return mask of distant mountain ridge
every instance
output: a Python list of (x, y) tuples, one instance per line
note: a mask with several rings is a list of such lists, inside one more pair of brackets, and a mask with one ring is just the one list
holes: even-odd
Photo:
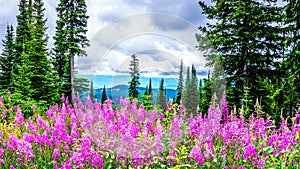
[[(107, 96), (108, 97), (113, 100), (120, 99), (120, 98), (124, 98), (128, 97), (128, 86), (126, 85), (117, 85), (110, 88), (106, 88), (106, 92)], [(177, 94), (177, 90), (173, 89), (166, 89), (166, 98), (168, 99), (175, 98)], [(97, 100), (99, 100), (100, 101), (102, 97), (103, 88), (98, 88), (100, 89), (95, 89), (95, 93)], [(152, 88), (153, 98), (154, 102), (156, 102), (159, 89), (155, 88), (153, 90)], [(145, 87), (138, 87), (138, 90), (140, 94), (144, 94), (146, 89)]]

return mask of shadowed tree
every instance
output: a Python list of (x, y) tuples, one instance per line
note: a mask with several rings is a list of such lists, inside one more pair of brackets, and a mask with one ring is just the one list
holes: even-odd
[(182, 100), (183, 90), (183, 62), (181, 58), (181, 63), (180, 67), (179, 76), (177, 90), (176, 102), (177, 104), (181, 104)]
[(0, 87), (1, 91), (8, 89), (12, 82), (12, 70), (13, 64), (14, 46), (14, 30), (12, 25), (7, 25), (6, 33), (5, 38), (2, 42), (3, 48), (2, 53), (0, 57)]
[(108, 99), (107, 96), (105, 86), (105, 84), (102, 92), (101, 104), (103, 105), (106, 100)]

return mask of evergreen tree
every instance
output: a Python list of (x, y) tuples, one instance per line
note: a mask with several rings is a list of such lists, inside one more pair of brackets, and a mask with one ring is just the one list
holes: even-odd
[(31, 64), (33, 67), (32, 71), (32, 75), (30, 78), (32, 91), (32, 98), (35, 100), (41, 100), (45, 101), (49, 103), (49, 105), (54, 104), (60, 100), (60, 95), (58, 89), (57, 78), (56, 74), (51, 66), (51, 61), (46, 57), (50, 55), (47, 47), (48, 37), (46, 33), (46, 23), (47, 19), (44, 19), (44, 13), (45, 9), (42, 0), (34, 0), (32, 7), (32, 18), (31, 23), (33, 31), (33, 40), (31, 44), (33, 45), (33, 53), (28, 59), (26, 64), (29, 65)]
[(211, 102), (212, 95), (211, 88), (211, 84), (209, 76), (209, 74), (207, 79), (203, 79), (204, 83), (204, 85), (203, 85), (201, 90), (202, 90), (201, 98), (200, 102), (199, 109), (201, 113), (206, 115), (210, 106)]
[(3, 44), (3, 51), (0, 57), (0, 90), (2, 91), (8, 89), (12, 82), (12, 70), (13, 64), (14, 46), (14, 30), (12, 25), (7, 25), (6, 33), (5, 38), (6, 39), (2, 40)]
[(179, 76), (177, 90), (176, 102), (177, 104), (181, 104), (182, 98), (183, 92), (182, 94), (183, 90), (183, 62), (181, 58), (181, 63), (180, 67)]
[(280, 27), (282, 15), (282, 9), (276, 5), (276, 1), (268, 0), (262, 2), (245, 0), (239, 1), (230, 0), (228, 1), (218, 1), (211, 6), (206, 5), (204, 1), (199, 2), (204, 14), (207, 14), (208, 18), (218, 20), (212, 24), (209, 24), (205, 27), (200, 27), (200, 30), (205, 34), (215, 50), (214, 56), (216, 54), (220, 55), (220, 59), (224, 67), (225, 74), (227, 78), (227, 83), (232, 90), (232, 93), (227, 93), (227, 96), (233, 94), (229, 103), (242, 103), (243, 96), (243, 86), (247, 85), (252, 86), (250, 90), (250, 95), (261, 98), (265, 96), (265, 93), (258, 92), (259, 88), (258, 76), (263, 78), (266, 77), (272, 77), (270, 80), (274, 81), (281, 76), (279, 69), (280, 62), (274, 62), (274, 60), (282, 58), (283, 46), (283, 41), (282, 30)]
[(74, 82), (74, 86), (75, 94), (79, 96), (85, 93), (88, 93), (90, 89), (89, 86), (89, 81), (87, 79), (83, 78), (75, 77)]
[(107, 96), (105, 86), (105, 84), (102, 92), (101, 104), (103, 105), (106, 100), (107, 100)]
[(299, 65), (300, 61), (300, 18), (299, 12), (300, 8), (300, 2), (296, 0), (285, 0), (287, 3), (284, 8), (284, 24), (285, 22), (286, 47), (290, 52), (286, 54), (282, 65), (281, 70), (284, 70), (285, 77), (282, 86), (281, 84), (280, 93), (277, 97), (278, 99), (283, 98), (278, 102), (283, 102), (283, 106), (279, 107), (285, 111), (283, 112), (289, 112), (291, 117), (295, 113), (297, 104), (299, 104), (300, 96), (300, 69)]
[(191, 113), (195, 116), (197, 115), (197, 109), (199, 104), (198, 103), (198, 99), (199, 95), (198, 88), (197, 83), (198, 85), (197, 79), (197, 75), (196, 70), (193, 64), (192, 66), (192, 74), (191, 78), (190, 87), (188, 89), (188, 95), (190, 98), (190, 102), (187, 106), (189, 107), (186, 109), (189, 109)]
[(48, 38), (45, 32), (46, 30), (45, 26), (46, 20), (43, 13), (45, 9), (43, 7), (43, 3), (39, 0), (35, 0), (33, 3), (32, 0), (26, 1), (21, 0), (19, 7), (20, 13), (17, 17), (18, 24), (17, 29), (15, 45), (16, 50), (13, 61), (13, 83), (12, 85), (13, 93), (21, 102), (25, 102), (29, 99), (37, 101), (41, 104), (45, 106), (51, 105), (55, 103), (59, 100), (59, 97), (57, 89), (58, 87), (55, 82), (57, 80), (54, 72), (51, 67), (50, 62), (47, 57), (48, 56), (47, 41)]
[[(152, 98), (152, 82), (150, 77), (149, 84), (148, 95), (150, 95), (151, 97)], [(152, 99), (151, 99), (151, 100), (152, 100)]]
[(25, 46), (27, 45), (29, 41), (33, 40), (33, 30), (29, 27), (31, 26), (32, 12), (32, 2), (27, 0), (20, 0), (18, 7), (19, 7), (19, 13), (17, 17), (16, 38), (15, 39), (14, 48), (15, 50), (13, 58), (12, 77), (12, 82), (13, 82), (9, 89), (12, 93), (15, 93), (15, 89), (17, 88), (16, 84), (14, 82), (19, 78), (18, 76), (20, 75), (19, 71), (21, 68), (24, 59), (22, 55), (28, 53), (28, 51), (29, 47)]
[(221, 61), (220, 60), (220, 56), (218, 55), (219, 56), (215, 56), (213, 67), (213, 70), (211, 78), (211, 82), (212, 94), (216, 94), (217, 100), (216, 100), (219, 104), (221, 100), (224, 92), (226, 89), (226, 81), (224, 72)]
[(129, 91), (129, 96), (131, 99), (136, 98), (138, 98), (139, 93), (138, 88), (138, 87), (140, 84), (139, 80), (140, 78), (139, 70), (138, 65), (138, 60), (136, 55), (135, 54), (131, 55), (131, 57), (132, 59), (130, 63), (130, 69), (129, 67), (131, 77), (131, 81), (129, 83), (129, 88), (128, 93)]
[(203, 89), (202, 91), (203, 87), (202, 82), (204, 80), (200, 79), (199, 82), (199, 87), (198, 85), (199, 90), (198, 88), (199, 94), (199, 99), (198, 97), (199, 101), (199, 112), (201, 112), (201, 109), (200, 108), (202, 103), (201, 102), (203, 95)]
[(96, 98), (93, 85), (93, 81), (91, 81), (90, 84), (90, 91), (89, 96), (92, 102), (95, 102)]
[(144, 95), (148, 95), (149, 91), (148, 87), (147, 85), (144, 93)]
[(156, 103), (158, 106), (158, 108), (164, 110), (167, 105), (166, 98), (166, 91), (164, 87), (164, 79), (162, 78), (160, 82), (159, 91), (157, 98), (157, 103)]
[(86, 36), (87, 30), (87, 19), (90, 18), (86, 15), (87, 11), (85, 0), (71, 0), (73, 1), (60, 0), (57, 9), (56, 7), (58, 19), (56, 22), (56, 32), (54, 38), (54, 47), (53, 65), (55, 69), (58, 73), (59, 78), (59, 82), (62, 87), (61, 93), (65, 94), (71, 101), (71, 97), (74, 93), (74, 58), (78, 56), (86, 56), (86, 52), (84, 50), (85, 47), (89, 46), (89, 42)]
[(183, 92), (183, 96), (182, 100), (184, 107), (185, 105), (186, 110), (186, 114), (189, 115), (191, 112), (192, 111), (188, 108), (190, 107), (186, 107), (190, 104), (191, 99), (190, 101), (189, 90), (191, 82), (190, 69), (190, 67), (187, 67), (187, 72), (185, 84)]

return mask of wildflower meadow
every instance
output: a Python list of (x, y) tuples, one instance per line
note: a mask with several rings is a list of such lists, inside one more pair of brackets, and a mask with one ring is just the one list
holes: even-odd
[(240, 168), (299, 168), (300, 154), (299, 120), (300, 115), (296, 114), (292, 119), (293, 123), (288, 126), (286, 119), (282, 119), (280, 127), (275, 127), (272, 119), (253, 114), (248, 120), (244, 119), (242, 111), (229, 110), (224, 97), (220, 104), (212, 102), (207, 115), (200, 114), (195, 117), (185, 118), (185, 110), (183, 105), (174, 105), (169, 102), (167, 107), (163, 112), (145, 110), (143, 104), (139, 105), (137, 99), (131, 102), (127, 99), (122, 99), (118, 101), (119, 109), (115, 107), (109, 99), (103, 106), (98, 102), (93, 103), (89, 98), (85, 104), (75, 97), (73, 106), (62, 96), (62, 103), (51, 106), (44, 115), (33, 105), (33, 116), (25, 119), (21, 107), (10, 105), (10, 96), (0, 96), (0, 108), (2, 113), (0, 127), (0, 164), (1, 168), (100, 168)]

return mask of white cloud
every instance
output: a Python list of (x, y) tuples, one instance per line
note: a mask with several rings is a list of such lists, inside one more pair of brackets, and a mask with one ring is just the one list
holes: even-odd
[[(88, 57), (77, 59), (76, 67), (78, 68), (79, 73), (86, 74), (93, 74), (97, 73), (106, 74), (110, 74), (124, 72), (128, 71), (131, 54), (136, 53), (140, 58), (140, 69), (145, 76), (157, 74), (155, 71), (162, 72), (178, 72), (180, 63), (180, 59), (183, 59), (185, 65), (195, 64), (197, 69), (203, 69), (204, 62), (195, 48), (197, 44), (194, 33), (198, 32), (197, 26), (201, 17), (197, 18), (201, 11), (197, 6), (198, 0), (189, 0), (185, 1), (179, 0), (169, 0), (165, 1), (151, 0), (143, 1), (121, 0), (87, 0), (88, 29), (87, 36), (90, 41), (91, 47), (87, 48)], [(48, 18), (47, 25), (48, 29), (47, 32), (50, 37), (49, 44), (54, 42), (52, 38), (55, 33), (56, 7), (60, 0), (45, 0), (45, 6), (46, 10), (44, 15)], [(15, 23), (16, 17), (18, 13), (17, 0), (0, 0), (1, 5), (0, 16), (1, 17), (0, 24), (7, 22), (2, 18), (8, 18)], [(3, 30), (3, 25), (1, 25), (0, 30)]]

